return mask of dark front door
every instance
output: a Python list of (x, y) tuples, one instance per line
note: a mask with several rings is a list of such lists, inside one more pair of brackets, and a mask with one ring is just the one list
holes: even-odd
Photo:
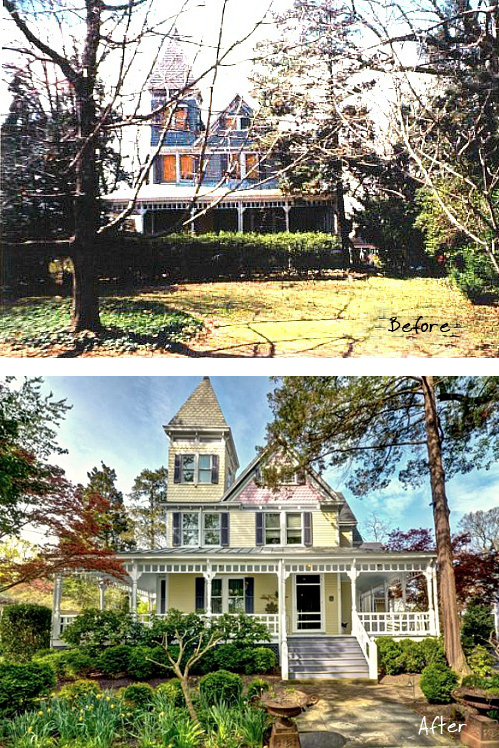
[(296, 631), (301, 631), (322, 630), (321, 598), (321, 579), (320, 575), (296, 575), (295, 587), (296, 593), (296, 614), (295, 627)]

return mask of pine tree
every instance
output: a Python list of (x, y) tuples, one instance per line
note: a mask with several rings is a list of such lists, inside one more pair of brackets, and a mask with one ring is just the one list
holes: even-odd
[(156, 470), (145, 469), (136, 477), (129, 497), (131, 502), (129, 509), (129, 513), (133, 526), (134, 539), (138, 547), (151, 549), (164, 547), (166, 530), (164, 505), (166, 501), (168, 472), (166, 467), (161, 467)]
[(120, 551), (129, 550), (134, 547), (131, 523), (124, 502), (122, 492), (117, 489), (116, 485), (117, 475), (115, 470), (101, 462), (101, 468), (94, 467), (87, 475), (89, 480), (85, 488), (85, 494), (89, 497), (95, 494), (102, 496), (109, 504), (109, 510), (104, 518), (106, 522), (99, 537), (103, 547), (108, 550)]

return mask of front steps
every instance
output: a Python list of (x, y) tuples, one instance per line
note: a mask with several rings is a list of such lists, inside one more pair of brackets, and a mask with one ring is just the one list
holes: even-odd
[(309, 637), (292, 636), (288, 638), (289, 664), (289, 679), (369, 679), (369, 670), (367, 662), (356, 638), (352, 636), (324, 637), (318, 636), (313, 638)]

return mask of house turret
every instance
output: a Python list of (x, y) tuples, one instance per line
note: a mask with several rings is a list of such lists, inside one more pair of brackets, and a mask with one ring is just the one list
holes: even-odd
[(231, 430), (226, 421), (208, 376), (204, 378), (164, 429), (170, 441), (169, 448), (168, 468), (170, 477), (166, 502), (173, 503), (185, 502), (190, 503), (218, 501), (234, 481), (239, 464)]

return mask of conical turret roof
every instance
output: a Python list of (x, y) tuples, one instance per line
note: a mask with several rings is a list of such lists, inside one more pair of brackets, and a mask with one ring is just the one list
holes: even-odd
[(149, 88), (153, 89), (177, 89), (181, 90), (190, 87), (192, 80), (191, 67), (188, 63), (179, 43), (177, 34), (175, 33), (168, 45), (163, 55), (156, 64), (149, 79)]
[(228, 429), (228, 426), (210, 381), (209, 377), (205, 377), (167, 425), (170, 427), (177, 426), (183, 427), (216, 428), (223, 428)]

